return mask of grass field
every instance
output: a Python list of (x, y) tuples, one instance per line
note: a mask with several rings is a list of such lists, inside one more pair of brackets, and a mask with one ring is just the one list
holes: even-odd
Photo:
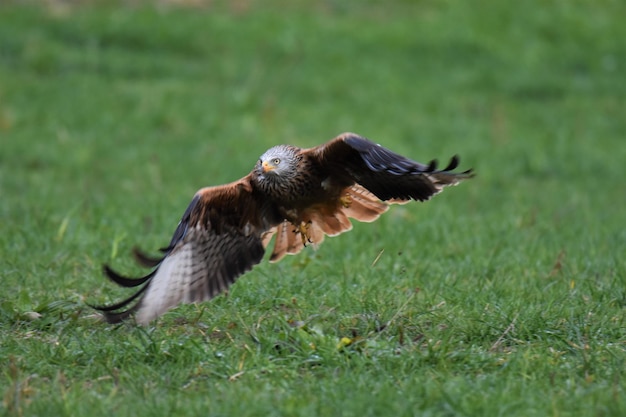
[[(185, 416), (626, 416), (626, 53), (626, 3), (617, 0), (496, 2), (425, 1), (221, 2), (66, 2), (58, 0), (39, 3), (14, 1), (0, 3), (0, 254), (0, 393), (5, 416)], [(106, 261), (127, 274), (139, 273), (128, 252), (135, 245), (152, 251), (166, 244), (194, 192), (200, 187), (227, 182), (247, 174), (261, 153), (276, 143), (314, 146), (344, 131), (355, 131), (419, 161), (460, 155), (462, 168), (476, 168), (477, 177), (424, 203), (395, 207), (374, 224), (356, 224), (352, 231), (277, 264), (262, 263), (234, 285), (228, 295), (203, 304), (178, 307), (147, 328), (98, 322), (88, 304), (112, 302), (128, 294), (104, 279), (100, 268)]]

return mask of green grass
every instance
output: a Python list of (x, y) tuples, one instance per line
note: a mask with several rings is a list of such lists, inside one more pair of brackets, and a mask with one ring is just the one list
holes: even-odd
[[(6, 415), (57, 415), (366, 416), (370, 415), (479, 416), (617, 416), (626, 414), (626, 210), (626, 82), (625, 4), (617, 0), (497, 2), (428, 1), (356, 2), (274, 2), (212, 2), (196, 7), (130, 2), (48, 2), (46, 6), (13, 1), (0, 4), (0, 273), (0, 393)], [(148, 328), (98, 323), (87, 304), (109, 302), (127, 294), (102, 278), (101, 265), (107, 261), (126, 273), (140, 273), (128, 254), (135, 244), (149, 250), (164, 246), (196, 189), (245, 176), (264, 149), (281, 142), (310, 147), (350, 129), (420, 161), (460, 154), (463, 167), (474, 167), (479, 176), (427, 202), (395, 207), (374, 224), (356, 224), (353, 231), (276, 264), (262, 263), (233, 286), (228, 296), (200, 305), (178, 307)]]

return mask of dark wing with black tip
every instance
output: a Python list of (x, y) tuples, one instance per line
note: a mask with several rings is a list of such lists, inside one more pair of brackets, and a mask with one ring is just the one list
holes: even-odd
[(133, 287), (142, 286), (140, 290), (127, 299), (109, 306), (94, 307), (102, 312), (107, 321), (113, 323), (119, 322), (134, 314), (138, 323), (146, 324), (177, 304), (198, 302), (210, 299), (226, 289), (241, 275), (260, 262), (264, 254), (262, 235), (277, 222), (266, 217), (268, 210), (260, 197), (256, 196), (250, 184), (248, 176), (235, 183), (202, 189), (197, 193), (184, 214), (168, 246), (162, 250), (164, 254), (162, 258), (153, 258), (138, 250), (134, 251), (135, 259), (144, 266), (155, 268), (152, 272), (141, 278), (133, 279), (122, 276), (108, 266), (104, 267), (105, 274), (114, 282), (123, 287)]
[(318, 161), (320, 165), (326, 167), (331, 175), (344, 178), (346, 175), (384, 201), (389, 200), (412, 200), (425, 201), (441, 191), (444, 187), (457, 184), (461, 181), (473, 176), (472, 170), (461, 172), (452, 172), (459, 164), (459, 157), (455, 155), (444, 169), (439, 170), (436, 159), (427, 164), (419, 163), (396, 153), (361, 136), (351, 133), (344, 133), (326, 144), (304, 151)]

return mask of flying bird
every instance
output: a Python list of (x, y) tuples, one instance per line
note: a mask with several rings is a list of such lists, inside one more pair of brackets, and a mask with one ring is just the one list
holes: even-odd
[(211, 299), (228, 288), (236, 279), (261, 261), (273, 236), (274, 243), (269, 262), (276, 262), (288, 254), (296, 254), (309, 245), (319, 245), (326, 235), (334, 236), (352, 229), (350, 218), (367, 223), (374, 221), (394, 203), (405, 203), (411, 200), (426, 201), (446, 187), (473, 176), (472, 170), (454, 173), (460, 159), (455, 155), (444, 169), (438, 170), (436, 160), (422, 164), (395, 153), (355, 133), (344, 133), (324, 144), (306, 150), (286, 144), (272, 147), (261, 156), (250, 173), (237, 181), (224, 185), (202, 188), (196, 193), (181, 219), (168, 246), (162, 249), (162, 257), (154, 258), (137, 249), (133, 252), (138, 264), (154, 269), (142, 278), (126, 278), (105, 265), (104, 272), (109, 279), (123, 287), (141, 287), (135, 294), (116, 304), (96, 307), (109, 323), (117, 323), (134, 315), (137, 324), (147, 324), (178, 304), (199, 302)]

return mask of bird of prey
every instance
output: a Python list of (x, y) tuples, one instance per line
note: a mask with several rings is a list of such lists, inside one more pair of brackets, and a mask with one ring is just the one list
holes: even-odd
[(350, 218), (364, 222), (372, 222), (388, 209), (390, 203), (405, 203), (411, 200), (426, 201), (446, 187), (473, 176), (472, 170), (454, 173), (460, 159), (455, 155), (444, 169), (438, 170), (436, 160), (422, 164), (395, 153), (355, 133), (344, 133), (324, 144), (306, 149), (288, 145), (275, 146), (265, 152), (248, 175), (232, 183), (200, 189), (195, 195), (182, 217), (168, 246), (162, 249), (162, 257), (153, 258), (136, 249), (134, 255), (139, 264), (154, 269), (148, 275), (135, 279), (122, 276), (105, 264), (104, 273), (114, 282), (123, 287), (142, 287), (131, 297), (112, 305), (96, 307), (109, 323), (117, 323), (133, 315), (138, 324), (147, 324), (178, 304), (206, 301), (224, 291), (239, 277), (261, 261), (272, 237), (275, 239), (269, 262), (278, 261), (286, 255), (299, 253), (306, 245), (319, 245), (326, 235), (334, 236), (352, 229)]

